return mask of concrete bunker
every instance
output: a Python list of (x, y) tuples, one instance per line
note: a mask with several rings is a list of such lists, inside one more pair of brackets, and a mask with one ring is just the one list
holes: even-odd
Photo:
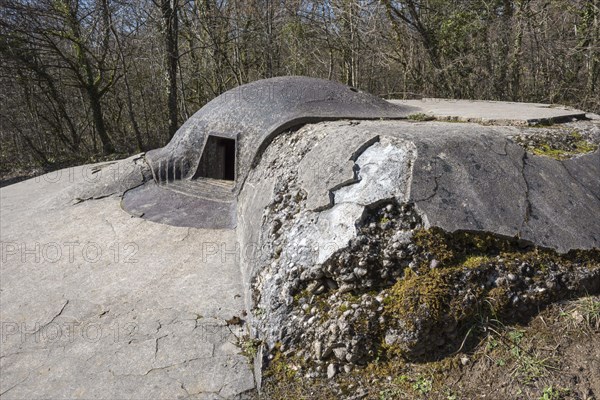
[(258, 162), (263, 152), (275, 137), (281, 133), (311, 123), (344, 119), (404, 119), (418, 109), (411, 106), (393, 104), (385, 100), (340, 83), (321, 79), (294, 76), (266, 79), (243, 85), (226, 92), (209, 102), (184, 123), (165, 147), (147, 152), (145, 157), (154, 179), (125, 193), (122, 205), (124, 209), (132, 214), (157, 222), (173, 225), (203, 228), (231, 228), (236, 226), (235, 201), (249, 172)]

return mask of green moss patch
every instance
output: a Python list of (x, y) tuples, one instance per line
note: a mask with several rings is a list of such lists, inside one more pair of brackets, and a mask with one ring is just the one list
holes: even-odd
[(598, 145), (592, 142), (578, 131), (572, 131), (568, 133), (554, 132), (545, 134), (521, 136), (516, 138), (516, 142), (522, 145), (529, 151), (536, 155), (548, 157), (560, 160), (571, 158), (577, 155), (594, 152), (598, 149)]
[[(553, 251), (524, 244), (515, 239), (503, 238), (483, 233), (458, 232), (450, 234), (437, 229), (417, 231), (414, 236), (415, 243), (420, 247), (416, 258), (417, 266), (415, 270), (407, 270), (403, 279), (398, 280), (392, 287), (386, 290), (385, 313), (389, 326), (402, 334), (397, 344), (387, 347), (390, 353), (411, 358), (438, 358), (451, 353), (460, 344), (472, 344), (478, 339), (472, 328), (482, 319), (497, 318), (505, 321), (526, 320), (539, 308), (553, 301), (575, 295), (583, 295), (589, 290), (597, 290), (600, 278), (600, 252), (596, 250), (573, 252), (561, 256)], [(569, 287), (557, 276), (572, 274), (575, 281), (580, 277), (580, 282)]]

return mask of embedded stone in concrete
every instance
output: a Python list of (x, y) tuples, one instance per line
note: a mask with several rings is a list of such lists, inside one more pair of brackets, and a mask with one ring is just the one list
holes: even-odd
[[(349, 337), (330, 328), (343, 329), (336, 319), (318, 322), (299, 308), (310, 305), (312, 295), (327, 299), (348, 292), (359, 294), (390, 286), (407, 267), (412, 267), (412, 235), (416, 229), (436, 227), (448, 232), (467, 231), (517, 239), (518, 245), (529, 243), (563, 252), (600, 248), (600, 203), (597, 196), (597, 178), (600, 174), (599, 151), (562, 161), (531, 154), (511, 139), (521, 128), (443, 122), (365, 121), (353, 123), (339, 121), (316, 124), (279, 136), (266, 150), (260, 163), (250, 173), (238, 201), (239, 214), (252, 216), (253, 224), (241, 223), (237, 230), (240, 243), (251, 243), (260, 256), (240, 259), (252, 330), (264, 343), (263, 357), (278, 343), (291, 343), (286, 349), (297, 350), (298, 340), (323, 340), (322, 346), (330, 347)], [(336, 139), (338, 130), (343, 130), (347, 136), (368, 139), (374, 131), (380, 139), (365, 147), (354, 160), (355, 179), (349, 182), (342, 174), (324, 184), (310, 170), (326, 149), (344, 154)], [(330, 172), (348, 169), (348, 157), (331, 157)], [(345, 361), (351, 363), (362, 358), (358, 335), (355, 344), (345, 348), (354, 355)], [(333, 195), (327, 207), (313, 208), (311, 203), (316, 196)], [(264, 358), (259, 358), (255, 371), (259, 375)], [(297, 302), (300, 293), (307, 293), (304, 304)], [(598, 287), (592, 277), (591, 289)], [(347, 327), (345, 318), (339, 322)], [(321, 349), (317, 359), (322, 360)]]
[[(519, 131), (514, 127), (483, 127), (475, 124), (396, 121), (338, 121), (311, 125), (276, 137), (257, 164), (248, 163), (249, 176), (237, 198), (236, 189), (213, 182), (175, 179), (174, 175), (157, 183), (152, 180), (142, 157), (74, 170), (62, 179), (46, 176), (0, 189), (2, 209), (1, 233), (2, 249), (1, 284), (2, 334), (0, 392), (6, 398), (80, 397), (85, 398), (233, 398), (253, 394), (252, 368), (236, 344), (245, 331), (227, 322), (247, 307), (251, 314), (258, 300), (263, 312), (247, 316), (254, 321), (250, 331), (271, 345), (285, 335), (287, 312), (303, 282), (319, 284), (309, 289), (316, 294), (328, 290), (350, 291), (369, 274), (367, 259), (331, 280), (334, 262), (347, 249), (358, 249), (357, 233), (373, 207), (380, 207), (403, 219), (401, 229), (388, 238), (400, 247), (410, 242), (411, 228), (438, 227), (448, 231), (478, 231), (521, 239), (562, 252), (600, 247), (599, 151), (560, 161), (529, 154), (509, 138)], [(87, 183), (83, 169), (88, 168), (95, 175), (110, 172), (111, 165), (131, 166), (134, 172), (116, 180), (102, 175)], [(139, 216), (174, 225), (191, 223), (208, 229), (185, 228), (154, 223), (122, 212), (118, 202), (124, 192), (123, 204)], [(308, 170), (329, 154), (326, 180)], [(380, 235), (375, 229), (374, 237), (360, 237), (377, 246)], [(267, 137), (253, 154), (258, 156), (272, 137)], [(236, 208), (240, 215), (236, 233), (232, 231)], [(381, 214), (374, 225), (386, 225), (386, 214)], [(380, 265), (385, 272), (405, 264)], [(256, 371), (260, 373), (263, 352), (259, 350)], [(165, 212), (152, 214), (164, 204), (172, 206)], [(207, 175), (225, 176), (206, 170)]]

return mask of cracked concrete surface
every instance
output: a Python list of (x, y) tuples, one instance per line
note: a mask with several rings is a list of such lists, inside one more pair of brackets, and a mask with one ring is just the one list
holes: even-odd
[(240, 273), (233, 255), (221, 253), (220, 248), (235, 248), (235, 233), (231, 230), (205, 230), (167, 226), (132, 217), (119, 207), (120, 198), (109, 194), (100, 199), (72, 205), (64, 204), (75, 185), (81, 185), (89, 176), (82, 166), (5, 187), (0, 190), (2, 211), (1, 225), (2, 259), (0, 274), (0, 319), (2, 326), (0, 349), (0, 396), (5, 399), (68, 398), (104, 399), (218, 399), (253, 396), (254, 380), (248, 359), (240, 353), (237, 339), (246, 333), (241, 326), (228, 326), (225, 321), (233, 316), (240, 316), (244, 309)]
[[(574, 249), (590, 249), (600, 247), (600, 202), (596, 196), (600, 171), (600, 150), (564, 161), (528, 153), (520, 146), (509, 139), (517, 128), (510, 127), (482, 126), (473, 124), (432, 122), (405, 124), (381, 121), (378, 125), (380, 136), (389, 135), (415, 144), (417, 156), (413, 167), (410, 201), (414, 202), (429, 226), (436, 226), (450, 232), (459, 230), (492, 232), (501, 236), (516, 237), (564, 253)], [(372, 131), (371, 122), (365, 121), (355, 128)]]
[[(328, 134), (327, 141), (321, 144), (317, 143), (305, 156), (298, 165), (299, 179), (305, 186), (310, 187), (307, 194), (307, 208), (316, 211), (325, 209), (333, 206), (333, 192), (343, 186), (352, 184), (358, 181), (356, 174), (355, 165), (356, 158), (369, 146), (380, 139), (373, 132), (348, 132), (347, 126), (341, 126), (340, 129), (334, 130)], [(343, 146), (330, 146), (329, 143), (343, 143)], [(316, 164), (319, 168), (315, 169)]]

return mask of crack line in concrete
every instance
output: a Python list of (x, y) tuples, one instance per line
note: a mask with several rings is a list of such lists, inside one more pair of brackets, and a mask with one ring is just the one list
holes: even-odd
[(527, 164), (528, 153), (523, 149), (523, 154), (521, 158), (522, 163), (521, 168), (521, 173), (523, 180), (525, 184), (525, 211), (522, 223), (517, 233), (517, 237), (522, 238), (522, 232), (523, 228), (527, 225), (530, 219), (532, 211), (532, 206), (530, 198), (530, 188), (529, 183), (526, 177), (525, 169)]
[(64, 310), (69, 303), (69, 300), (66, 300), (66, 301), (59, 311), (50, 321), (43, 325), (35, 331), (32, 335), (36, 335), (38, 333), (43, 329), (52, 323), (57, 318), (61, 315)]
[(0, 392), (0, 397), (5, 395), (7, 393), (15, 388), (29, 379), (31, 372), (29, 372), (25, 378), (12, 386), (6, 390), (1, 393)]
[(353, 178), (339, 183), (328, 189), (329, 204), (324, 206), (318, 207), (313, 210), (315, 212), (321, 212), (333, 208), (335, 205), (335, 196), (334, 192), (339, 190), (344, 187), (352, 185), (360, 182), (359, 175), (360, 165), (356, 162), (361, 155), (369, 148), (376, 143), (380, 142), (380, 137), (381, 136), (377, 135), (361, 144), (350, 156), (349, 161), (352, 161), (354, 163), (352, 167), (353, 173)]

